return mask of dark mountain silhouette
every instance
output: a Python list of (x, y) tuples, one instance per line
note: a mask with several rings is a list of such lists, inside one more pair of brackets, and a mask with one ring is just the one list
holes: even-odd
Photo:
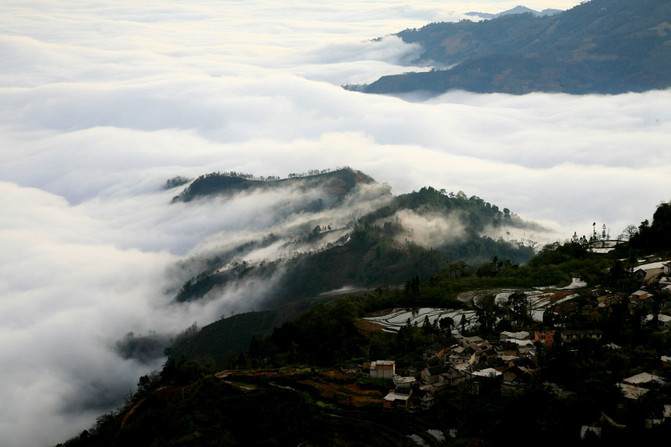
[(239, 192), (292, 186), (296, 186), (304, 190), (317, 187), (322, 187), (333, 197), (341, 196), (347, 193), (358, 184), (368, 184), (374, 182), (373, 178), (347, 167), (332, 171), (328, 170), (322, 171), (315, 170), (304, 174), (290, 174), (288, 178), (283, 179), (275, 177), (266, 178), (256, 177), (250, 174), (231, 172), (225, 173), (217, 172), (204, 175), (197, 178), (177, 196), (173, 198), (173, 202), (181, 201), (185, 202), (212, 195), (231, 195)]
[(386, 76), (368, 85), (345, 87), (369, 93), (400, 94), (420, 91), (437, 94), (456, 89), (478, 92), (499, 92), (517, 94), (533, 92), (562, 92), (574, 94), (638, 92), (671, 87), (671, 3), (663, 0), (591, 0), (559, 14), (539, 17), (532, 14), (513, 14), (479, 22), (463, 21), (456, 23), (432, 23), (420, 29), (408, 29), (397, 34), (406, 42), (420, 44), (424, 51), (415, 63), (434, 67), (433, 71)]
[(537, 11), (523, 6), (517, 6), (513, 8), (496, 14), (479, 12), (469, 12), (465, 14), (469, 16), (479, 17), (485, 19), (491, 19), (500, 17), (508, 15), (519, 14), (531, 14), (535, 16), (544, 16), (557, 14), (563, 11), (556, 9), (545, 9), (541, 11)]

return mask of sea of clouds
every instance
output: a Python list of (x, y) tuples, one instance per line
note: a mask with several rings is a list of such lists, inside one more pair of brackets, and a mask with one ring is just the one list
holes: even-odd
[[(671, 200), (671, 91), (604, 96), (470, 94), (454, 91), (426, 101), (369, 95), (343, 90), (340, 85), (371, 82), (381, 75), (428, 69), (410, 65), (419, 48), (404, 43), (390, 34), (431, 22), (459, 20), (469, 11), (499, 12), (516, 6), (516, 1), (335, 2), (296, 0), (286, 2), (211, 0), (189, 2), (147, 1), (7, 0), (0, 11), (0, 279), (0, 446), (51, 446), (90, 426), (101, 413), (117, 406), (142, 374), (161, 367), (163, 358), (148, 363), (119, 357), (113, 346), (127, 333), (175, 333), (195, 322), (202, 326), (218, 318), (223, 308), (263, 290), (230, 290), (213, 303), (173, 306), (168, 293), (183, 281), (174, 268), (180, 261), (207, 249), (207, 243), (273, 227), (270, 198), (240, 199), (227, 204), (169, 203), (177, 191), (162, 189), (167, 179), (179, 175), (191, 178), (213, 171), (234, 171), (284, 177), (290, 173), (349, 166), (365, 172), (398, 194), (428, 186), (478, 197), (551, 228), (560, 239), (591, 232), (593, 222), (607, 225), (612, 236), (652, 215), (658, 202)], [(578, 1), (525, 1), (533, 9), (573, 7)], [(430, 234), (449, 234), (450, 228), (428, 227)]]

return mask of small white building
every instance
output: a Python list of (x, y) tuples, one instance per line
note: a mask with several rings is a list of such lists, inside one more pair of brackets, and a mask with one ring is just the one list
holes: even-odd
[(474, 377), (495, 378), (502, 375), (503, 374), (499, 371), (493, 368), (487, 368), (480, 370), (471, 372), (470, 375)]
[[(663, 314), (658, 314), (658, 324), (662, 327), (666, 328), (671, 327), (671, 316)], [(649, 323), (653, 321), (654, 319), (654, 315), (649, 313), (646, 317), (646, 322)]]
[(662, 265), (663, 272), (666, 276), (667, 275), (671, 274), (671, 262), (667, 262)]
[(376, 378), (393, 380), (395, 373), (395, 361), (391, 360), (379, 360), (377, 361), (371, 362), (369, 371), (371, 378)]
[(513, 332), (505, 331), (500, 333), (500, 341), (512, 341), (529, 340), (531, 336), (530, 332), (525, 331)]
[(623, 382), (629, 384), (637, 386), (645, 385), (658, 384), (662, 384), (666, 382), (661, 376), (650, 373), (644, 372), (645, 373), (640, 373), (630, 377), (623, 379)]
[(417, 380), (415, 377), (411, 376), (405, 376), (395, 375), (393, 378), (393, 382), (396, 387), (400, 386), (411, 387), (412, 387), (417, 384)]
[(413, 392), (410, 388), (407, 392), (391, 391), (384, 397), (383, 406), (385, 408), (408, 408), (409, 406), (410, 399), (412, 396)]
[(638, 386), (630, 384), (624, 382), (620, 382), (615, 385), (619, 388), (622, 394), (626, 399), (635, 400), (639, 399), (649, 391), (648, 389)]

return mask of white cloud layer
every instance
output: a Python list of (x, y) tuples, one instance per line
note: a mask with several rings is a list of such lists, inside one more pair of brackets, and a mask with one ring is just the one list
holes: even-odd
[[(671, 200), (671, 90), (613, 96), (525, 95), (479, 95), (455, 91), (424, 102), (344, 91), (339, 85), (371, 81), (380, 75), (403, 72), (418, 49), (388, 34), (434, 21), (461, 19), (467, 11), (499, 12), (516, 6), (520, 1), (404, 2), (226, 1), (172, 2), (19, 0), (3, 2), (0, 23), (0, 272), (0, 445), (12, 447), (53, 445), (88, 427), (103, 410), (86, 401), (97, 395), (101, 405), (115, 405), (144, 372), (161, 366), (120, 359), (109, 347), (127, 332), (178, 331), (195, 322), (206, 324), (251, 291), (235, 290), (206, 305), (168, 307), (165, 291), (180, 283), (173, 267), (182, 257), (196, 255), (204, 242), (236, 237), (246, 230), (264, 231), (269, 203), (239, 201), (217, 207), (168, 203), (177, 192), (161, 190), (166, 180), (177, 175), (192, 177), (219, 170), (278, 176), (309, 170), (350, 166), (389, 184), (395, 194), (430, 186), (475, 196), (556, 229), (560, 238), (590, 232), (594, 221), (607, 224), (613, 234), (652, 215), (658, 202)], [(525, 1), (533, 9), (573, 7), (578, 1)], [(428, 237), (446, 231), (425, 221)]]

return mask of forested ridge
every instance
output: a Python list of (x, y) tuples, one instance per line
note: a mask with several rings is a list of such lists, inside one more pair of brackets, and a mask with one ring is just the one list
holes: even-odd
[(421, 45), (422, 52), (415, 64), (424, 64), (434, 68), (430, 71), (386, 76), (368, 85), (346, 87), (369, 93), (398, 94), (419, 91), (437, 94), (456, 89), (477, 92), (497, 92), (519, 94), (534, 92), (561, 92), (574, 94), (639, 92), (670, 87), (671, 63), (666, 55), (668, 51), (671, 14), (671, 4), (662, 0), (591, 0), (559, 14), (540, 17), (530, 14), (513, 14), (478, 22), (465, 20), (457, 23), (431, 23), (419, 29), (410, 29), (397, 33), (405, 42)]
[[(397, 284), (403, 276), (416, 275), (426, 279), (454, 260), (480, 262), (495, 256), (519, 263), (527, 261), (533, 253), (533, 243), (506, 240), (487, 234), (490, 229), (518, 229), (533, 228), (535, 224), (523, 220), (506, 208), (501, 209), (476, 196), (468, 197), (464, 192), (450, 193), (425, 186), (417, 191), (395, 196), (384, 189), (380, 205), (338, 227), (331, 227), (328, 221), (298, 228), (289, 236), (270, 233), (241, 243), (232, 249), (213, 254), (200, 262), (205, 268), (185, 282), (176, 293), (175, 300), (181, 302), (201, 299), (217, 289), (244, 279), (267, 280), (283, 270), (279, 284), (267, 293), (266, 303), (278, 303), (310, 297), (346, 286), (372, 288), (385, 284)], [(331, 209), (342, 215), (349, 212), (347, 207), (339, 208), (347, 200), (356, 201), (357, 186), (374, 184), (374, 180), (365, 174), (348, 169), (314, 174), (306, 176), (297, 175), (281, 180), (248, 180), (246, 175), (216, 173), (203, 176), (186, 187), (178, 197), (184, 200), (240, 192), (238, 185), (248, 182), (255, 185), (242, 188), (290, 187), (310, 190), (323, 189), (325, 196), (291, 207), (284, 215), (315, 215)], [(406, 211), (432, 222), (452, 220), (444, 225), (458, 223), (464, 234), (442, 237), (431, 246), (413, 237), (414, 227), (402, 222), (397, 213)], [(250, 252), (282, 242), (287, 246), (298, 246), (290, 254), (258, 263), (248, 262), (245, 258)], [(331, 237), (331, 242), (322, 242)]]

